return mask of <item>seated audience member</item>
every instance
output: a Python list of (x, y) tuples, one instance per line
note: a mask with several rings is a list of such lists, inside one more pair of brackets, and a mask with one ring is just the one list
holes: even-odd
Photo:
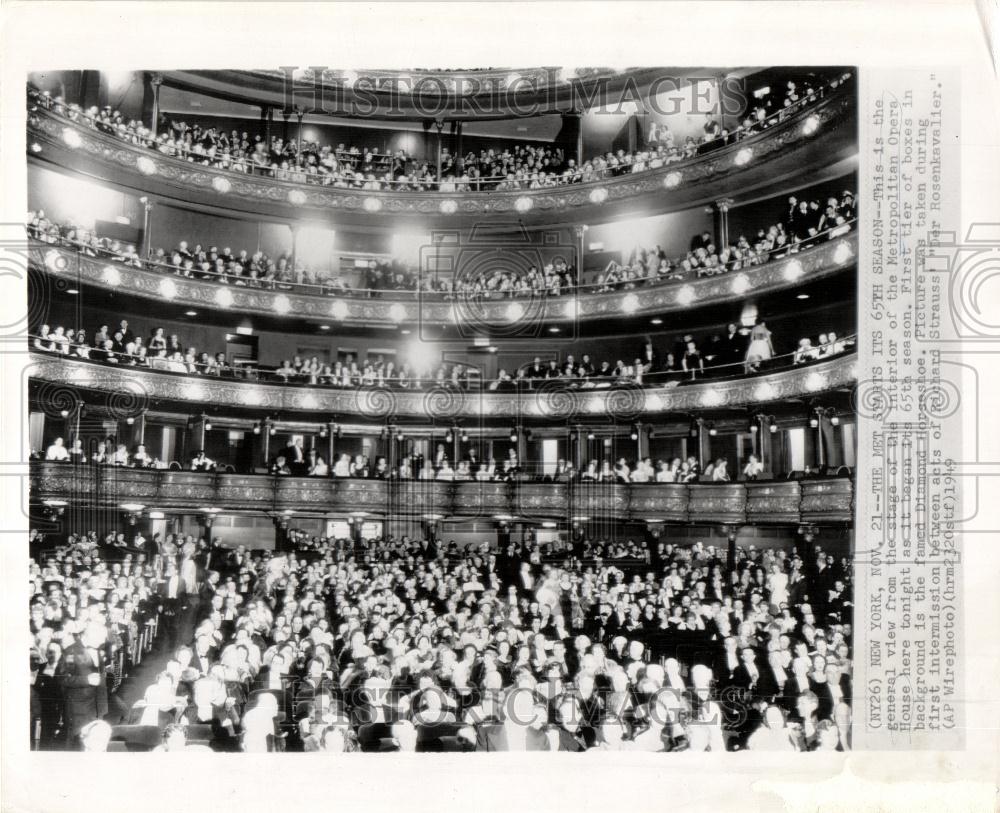
[(199, 450), (192, 459), (190, 467), (191, 471), (211, 471), (215, 470), (216, 466), (215, 462), (206, 456), (204, 450)]
[(286, 461), (284, 454), (279, 454), (269, 468), (269, 474), (279, 476), (290, 476), (292, 472)]
[[(514, 536), (497, 546), (426, 537), (328, 538), (289, 528), (281, 551), (228, 549), (179, 533), (151, 539), (138, 554), (114, 528), (102, 544), (97, 534), (54, 537), (41, 547), (34, 536), (29, 618), (35, 691), (46, 703), (39, 716), (47, 745), (87, 743), (89, 726), (108, 715), (108, 699), (136, 662), (136, 654), (150, 634), (167, 635), (167, 661), (147, 687), (135, 721), (149, 724), (154, 738), (135, 744), (158, 750), (306, 751), (539, 750), (848, 750), (851, 689), (850, 568), (823, 545), (811, 553), (819, 567), (809, 570), (796, 548), (739, 546), (731, 563), (723, 548), (684, 537), (673, 540), (666, 525), (658, 538)], [(722, 709), (736, 698), (755, 712), (732, 723)], [(690, 459), (669, 464), (677, 472), (696, 463)]]
[(751, 454), (748, 459), (748, 461), (743, 470), (744, 479), (751, 480), (757, 480), (763, 472), (763, 464), (759, 461), (755, 455)]
[(70, 460), (70, 455), (64, 444), (63, 437), (57, 437), (47, 449), (45, 455), (46, 461), (53, 461), (64, 462)]

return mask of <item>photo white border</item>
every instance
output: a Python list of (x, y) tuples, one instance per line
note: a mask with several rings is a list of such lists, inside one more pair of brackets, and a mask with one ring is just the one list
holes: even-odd
[[(547, 3), (398, 4), (188, 3), (13, 3), (3, 7), (0, 130), (3, 223), (22, 224), (25, 213), (24, 87), (27, 72), (34, 69), (200, 69), (321, 64), (346, 67), (456, 67), (536, 65), (857, 65), (861, 68), (954, 66), (962, 72), (962, 221), (1000, 221), (1000, 122), (996, 116), (1000, 90), (979, 11), (973, 2)], [(331, 761), (323, 755), (171, 755), (137, 754), (104, 756), (30, 753), (27, 734), (26, 516), (27, 464), (0, 462), (4, 486), (0, 496), (3, 628), (2, 767), (3, 810), (32, 811), (204, 810), (225, 811), (365, 805), (365, 809), (570, 810), (814, 809), (819, 804), (847, 809), (993, 809), (998, 750), (997, 647), (997, 538), (988, 533), (967, 536), (964, 555), (966, 752), (949, 754), (711, 755), (590, 754), (350, 755)], [(0, 461), (17, 461), (22, 447), (23, 394), (0, 400)], [(25, 313), (24, 282), (0, 275), (0, 325)], [(18, 393), (26, 358), (0, 345), (0, 393)], [(981, 477), (977, 529), (1000, 530), (1000, 500), (981, 498), (993, 483)], [(977, 459), (1000, 460), (1000, 432), (983, 432)], [(983, 398), (1000, 405), (1000, 376), (985, 377)], [(862, 177), (859, 191), (863, 212), (868, 180)]]

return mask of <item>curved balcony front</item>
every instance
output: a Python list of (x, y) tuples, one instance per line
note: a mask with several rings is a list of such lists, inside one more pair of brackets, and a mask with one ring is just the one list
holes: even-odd
[(59, 280), (111, 290), (176, 305), (244, 314), (303, 318), (359, 327), (414, 324), (435, 325), (495, 326), (524, 335), (535, 326), (648, 315), (657, 315), (725, 302), (750, 295), (758, 296), (829, 278), (857, 264), (858, 238), (855, 231), (788, 256), (742, 270), (680, 282), (665, 282), (625, 291), (545, 297), (468, 301), (460, 294), (450, 301), (436, 294), (414, 293), (374, 299), (297, 292), (295, 286), (272, 290), (198, 280), (115, 263), (42, 242), (32, 241), (28, 252), (31, 266)]
[(737, 525), (761, 521), (755, 507), (766, 497), (772, 508), (771, 523), (792, 525), (800, 523), (844, 524), (853, 521), (854, 480), (845, 476), (793, 481), (769, 481), (711, 484), (669, 484), (495, 483), (335, 479), (129, 469), (33, 461), (30, 468), (31, 496), (37, 501), (58, 500), (77, 506), (116, 506), (137, 502), (145, 508), (204, 512), (206, 505), (221, 511), (254, 511), (281, 514), (368, 516), (376, 518), (404, 515), (436, 520), (450, 518), (540, 522), (545, 521), (588, 522), (610, 520)]
[(660, 387), (621, 386), (604, 389), (573, 389), (570, 384), (500, 392), (444, 386), (415, 391), (382, 387), (349, 389), (273, 384), (203, 376), (194, 376), (130, 367), (118, 367), (31, 351), (26, 375), (54, 386), (103, 393), (108, 400), (126, 398), (140, 406), (155, 401), (179, 404), (182, 408), (201, 409), (207, 402), (217, 409), (251, 410), (262, 413), (306, 413), (343, 416), (353, 415), (384, 423), (399, 418), (451, 420), (469, 418), (509, 422), (527, 418), (561, 422), (598, 417), (630, 421), (640, 414), (685, 413), (708, 409), (745, 408), (855, 386), (857, 379), (857, 360), (854, 354), (844, 354), (803, 367), (748, 377)]
[(735, 193), (778, 194), (807, 167), (814, 181), (844, 173), (842, 163), (856, 157), (857, 106), (855, 85), (852, 81), (761, 132), (705, 154), (654, 169), (591, 182), (539, 189), (474, 192), (360, 190), (284, 181), (200, 165), (124, 142), (38, 106), (29, 113), (28, 142), (39, 148), (28, 153), (29, 160), (49, 163), (127, 188), (180, 202), (280, 219), (322, 215), (343, 224), (371, 225), (373, 218), (386, 225), (412, 223), (415, 219), (432, 228), (475, 225), (485, 218), (516, 220), (532, 225), (575, 222), (592, 224), (639, 211), (663, 213), (699, 206)]

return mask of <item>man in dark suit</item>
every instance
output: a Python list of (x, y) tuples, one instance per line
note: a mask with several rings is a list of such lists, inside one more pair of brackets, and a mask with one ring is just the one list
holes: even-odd
[(753, 699), (769, 699), (773, 697), (777, 689), (776, 680), (767, 667), (763, 668), (757, 664), (757, 654), (754, 649), (747, 647), (741, 653), (741, 663), (737, 670), (737, 681), (745, 687)]
[(435, 541), (428, 538), (420, 539), (418, 555), (427, 560), (435, 559), (437, 555), (437, 547)]
[(735, 323), (730, 323), (727, 328), (727, 333), (723, 341), (724, 345), (725, 363), (742, 363), (745, 359), (747, 343), (745, 337), (740, 334), (738, 327)]
[(709, 231), (705, 231), (700, 234), (694, 236), (691, 241), (690, 246), (691, 252), (696, 251), (701, 248), (706, 248), (713, 242), (711, 233)]
[(723, 649), (719, 652), (712, 670), (720, 689), (735, 685), (744, 685), (741, 681), (746, 676), (740, 671), (741, 663), (737, 647), (737, 638), (728, 635), (723, 642)]
[(187, 593), (189, 589), (173, 564), (168, 564), (164, 579), (158, 587), (158, 595), (163, 608), (163, 613), (166, 624), (165, 643), (169, 652), (173, 652), (180, 643), (181, 628), (188, 606)]
[(135, 333), (129, 328), (129, 324), (127, 320), (122, 320), (120, 323), (119, 331), (122, 335), (122, 340), (125, 345), (135, 341)]
[(659, 369), (659, 356), (655, 351), (651, 341), (647, 341), (644, 346), (642, 351), (639, 357), (646, 372), (651, 372)]
[(59, 668), (60, 679), (64, 689), (65, 707), (65, 727), (68, 744), (75, 749), (80, 748), (80, 732), (85, 725), (101, 718), (108, 713), (108, 692), (103, 647), (106, 637), (106, 629), (100, 624), (90, 623), (78, 633), (74, 643), (65, 649)]
[(198, 671), (200, 677), (207, 676), (211, 667), (215, 663), (216, 657), (216, 650), (212, 638), (207, 635), (199, 635), (195, 642), (195, 651), (190, 666), (194, 669)]
[(546, 369), (542, 364), (540, 357), (536, 356), (526, 373), (526, 377), (530, 379), (541, 379), (546, 377)]
[(308, 462), (306, 453), (303, 449), (301, 438), (296, 438), (284, 451), (284, 456), (289, 467), (293, 475), (298, 476), (304, 476), (308, 471)]

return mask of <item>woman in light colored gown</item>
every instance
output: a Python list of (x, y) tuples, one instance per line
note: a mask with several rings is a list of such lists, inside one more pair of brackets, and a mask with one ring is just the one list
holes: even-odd
[(758, 372), (762, 363), (771, 359), (774, 355), (771, 333), (766, 327), (764, 321), (759, 321), (752, 330), (746, 356), (746, 367), (747, 373)]

